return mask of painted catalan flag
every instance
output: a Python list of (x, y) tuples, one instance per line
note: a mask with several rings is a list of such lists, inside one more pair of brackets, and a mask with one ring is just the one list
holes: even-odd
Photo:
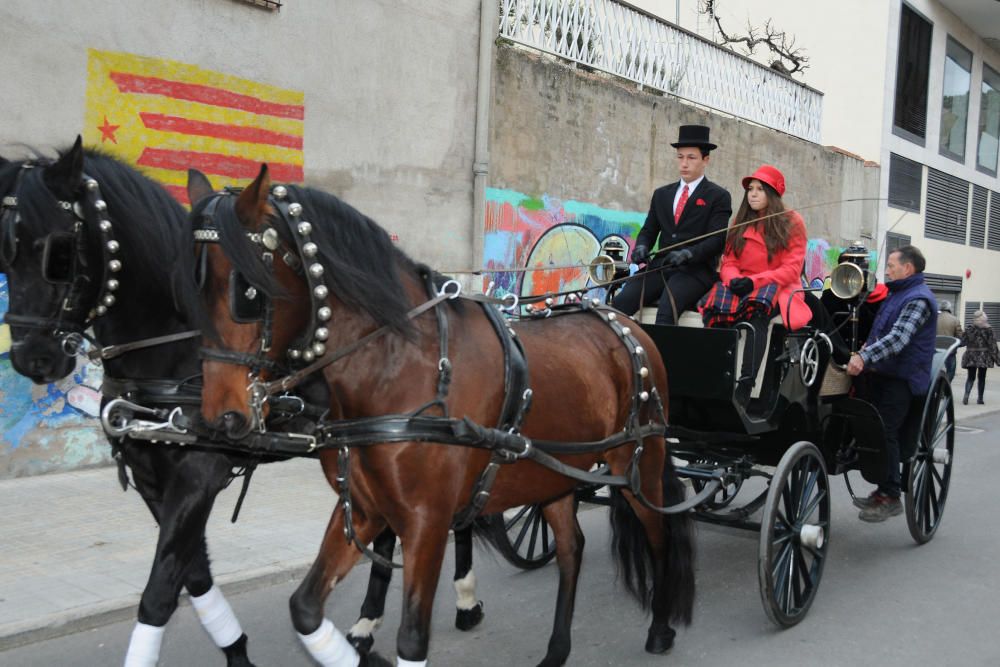
[(101, 148), (141, 168), (148, 175), (164, 184), (177, 199), (187, 205), (186, 184), (188, 168), (196, 168), (207, 174), (215, 187), (246, 184), (256, 176), (261, 162), (267, 162), (275, 182), (302, 182), (304, 167), (303, 138), (305, 105), (303, 93), (231, 76), (176, 61), (89, 49), (88, 79), (84, 137), (85, 144)]

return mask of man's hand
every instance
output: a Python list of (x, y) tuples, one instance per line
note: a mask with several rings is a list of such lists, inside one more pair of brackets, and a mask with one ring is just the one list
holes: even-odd
[(847, 366), (846, 372), (851, 376), (858, 376), (864, 371), (864, 361), (858, 353), (853, 353)]
[(669, 267), (678, 267), (683, 265), (690, 261), (693, 255), (689, 249), (684, 248), (679, 250), (669, 252), (665, 257), (664, 266)]
[(647, 246), (643, 245), (636, 245), (632, 252), (630, 259), (630, 263), (636, 264), (647, 263), (649, 260), (649, 250)]
[(743, 297), (753, 291), (753, 282), (751, 278), (745, 277), (739, 277), (731, 280), (728, 287), (733, 294), (739, 297)]

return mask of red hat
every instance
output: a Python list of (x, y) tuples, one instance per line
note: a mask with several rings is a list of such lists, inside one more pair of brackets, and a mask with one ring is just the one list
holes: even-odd
[(751, 180), (757, 180), (768, 185), (776, 191), (779, 196), (783, 196), (785, 189), (785, 180), (783, 175), (776, 167), (764, 164), (760, 166), (752, 175), (742, 179), (742, 184), (745, 190), (748, 189)]

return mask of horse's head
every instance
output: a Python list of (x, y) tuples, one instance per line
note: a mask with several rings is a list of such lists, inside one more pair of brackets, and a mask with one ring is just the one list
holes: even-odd
[(38, 383), (55, 381), (72, 373), (83, 332), (94, 318), (106, 312), (115, 302), (121, 261), (117, 258), (118, 246), (98, 184), (84, 174), (84, 155), (79, 136), (74, 146), (55, 161), (42, 160), (3, 164), (0, 168), (4, 196), (0, 228), (0, 269), (8, 276), (9, 306), (5, 320), (10, 326), (12, 339), (11, 360), (15, 370)]
[[(310, 321), (308, 283), (296, 273), (317, 265), (303, 264), (302, 256), (316, 253), (315, 247), (301, 241), (309, 222), (297, 222), (297, 229), (290, 230), (287, 218), (298, 219), (302, 210), (272, 199), (270, 178), (265, 164), (254, 182), (241, 191), (215, 191), (205, 176), (194, 170), (189, 171), (188, 194), (193, 205), (190, 218), (195, 248), (188, 258), (208, 321), (202, 323), (205, 346), (202, 351), (204, 380), (202, 414), (206, 424), (236, 440), (260, 425), (267, 408), (261, 397), (253, 395), (264, 379), (273, 378), (285, 368), (296, 332), (303, 330)], [(292, 360), (310, 360), (325, 350), (326, 328), (317, 327), (307, 350), (297, 351)], [(329, 308), (321, 316), (329, 317)]]

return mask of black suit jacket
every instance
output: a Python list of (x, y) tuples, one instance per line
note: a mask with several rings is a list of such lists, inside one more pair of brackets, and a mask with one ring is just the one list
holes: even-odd
[[(644, 245), (651, 249), (659, 236), (660, 247), (667, 247), (710, 232), (726, 229), (732, 214), (731, 196), (727, 190), (705, 178), (690, 195), (677, 225), (674, 224), (673, 203), (680, 181), (659, 188), (654, 191), (646, 220), (637, 237), (636, 245)], [(709, 237), (680, 247), (689, 249), (693, 256), (690, 262), (679, 269), (698, 279), (708, 290), (717, 279), (717, 266), (725, 244), (725, 233), (718, 233)], [(662, 264), (665, 252), (654, 260), (653, 267)]]

